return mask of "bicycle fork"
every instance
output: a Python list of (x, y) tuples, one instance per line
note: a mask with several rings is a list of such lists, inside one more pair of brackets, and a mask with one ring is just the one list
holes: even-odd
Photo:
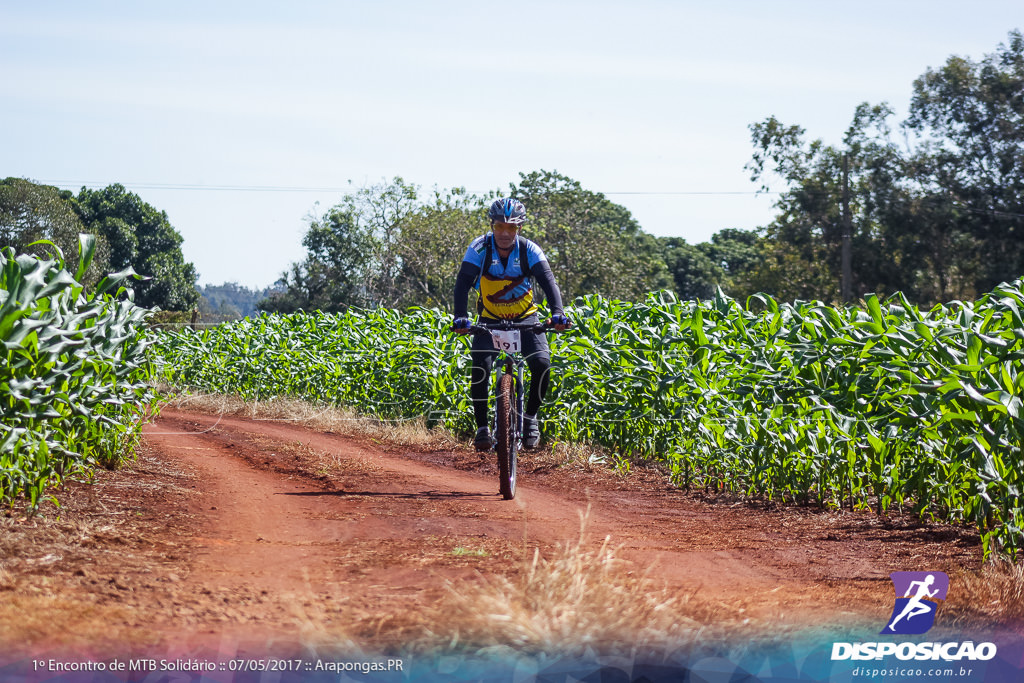
[[(523, 369), (521, 365), (513, 363), (511, 358), (506, 358), (496, 370), (493, 384), (494, 388), (495, 404), (500, 400), (500, 377), (505, 373), (513, 375), (515, 394), (513, 405), (515, 409), (514, 433), (513, 437), (517, 451), (520, 445), (523, 429), (525, 393), (523, 383)], [(492, 421), (492, 434), (497, 434), (497, 409), (495, 409)]]

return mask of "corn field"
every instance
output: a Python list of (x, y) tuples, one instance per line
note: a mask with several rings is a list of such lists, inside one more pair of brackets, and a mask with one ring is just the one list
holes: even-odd
[(128, 271), (106, 277), (90, 292), (80, 282), (95, 253), (95, 237), (82, 235), (79, 264), (74, 274), (66, 269), (62, 253), (50, 243), (56, 254), (50, 259), (15, 254), (11, 247), (0, 251), (0, 337), (4, 362), (0, 367), (0, 502), (11, 504), (23, 496), (33, 510), (49, 488), (70, 476), (87, 476), (96, 465), (113, 466), (130, 454), (137, 437), (140, 420), (155, 404), (156, 397), (149, 384), (150, 370), (144, 351), (151, 341), (142, 324), (149, 311), (133, 305), (123, 286), (132, 273)]
[[(974, 303), (958, 302), (921, 312), (900, 294), (883, 302), (869, 295), (863, 308), (836, 308), (817, 302), (779, 303), (766, 296), (752, 297), (745, 306), (720, 294), (712, 302), (677, 301), (670, 293), (655, 293), (639, 304), (580, 297), (568, 313), (577, 323), (573, 331), (551, 338), (554, 377), (542, 414), (545, 438), (602, 445), (621, 463), (656, 461), (667, 467), (678, 486), (732, 491), (758, 498), (838, 508), (912, 511), (922, 517), (977, 526), (987, 554), (998, 551), (1015, 554), (1022, 542), (1022, 405), (1024, 342), (1024, 281), (1003, 285)], [(247, 319), (201, 331), (162, 332), (154, 349), (164, 377), (173, 385), (258, 399), (287, 395), (325, 404), (348, 406), (385, 420), (422, 419), (468, 433), (473, 426), (468, 394), (469, 342), (449, 333), (450, 317), (436, 310), (414, 309), (402, 314), (388, 309)]]

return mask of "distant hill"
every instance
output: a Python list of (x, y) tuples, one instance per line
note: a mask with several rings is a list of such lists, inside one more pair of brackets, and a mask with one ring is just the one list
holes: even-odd
[(271, 292), (276, 291), (276, 287), (269, 287), (259, 290), (255, 290), (244, 287), (233, 281), (219, 285), (205, 285), (198, 288), (201, 296), (199, 304), (201, 319), (202, 323), (214, 323), (229, 320), (236, 320), (257, 315), (256, 303), (269, 296)]

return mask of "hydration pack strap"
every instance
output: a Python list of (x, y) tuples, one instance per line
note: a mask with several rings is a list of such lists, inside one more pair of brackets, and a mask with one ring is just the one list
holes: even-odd
[[(490, 267), (492, 259), (492, 253), (493, 233), (488, 233), (485, 237), (486, 246), (484, 256), (476, 284), (478, 290), (480, 285), (480, 280), (485, 270)], [(521, 235), (517, 237), (517, 244), (520, 257), (520, 268), (524, 277), (529, 277), (528, 251), (526, 247), (525, 239)]]
[[(490, 267), (492, 259), (492, 253), (493, 233), (488, 233), (485, 237), (485, 250), (483, 259), (476, 283), (476, 289), (480, 293), (480, 280), (485, 270)], [(520, 257), (520, 268), (524, 277), (530, 277), (529, 273), (528, 254), (525, 239), (520, 234), (517, 238), (517, 244)], [(477, 300), (477, 309), (479, 314), (484, 312), (482, 293)]]

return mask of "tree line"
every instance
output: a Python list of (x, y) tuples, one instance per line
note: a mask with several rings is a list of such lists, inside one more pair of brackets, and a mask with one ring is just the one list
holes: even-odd
[(273, 286), (260, 289), (252, 289), (242, 286), (236, 282), (227, 282), (220, 285), (203, 285), (198, 288), (200, 296), (198, 303), (199, 318), (205, 324), (212, 324), (232, 320), (237, 320), (259, 314), (258, 303), (269, 297), (275, 290)]
[(1024, 36), (1016, 29), (996, 51), (976, 61), (954, 55), (939, 69), (929, 69), (914, 82), (909, 115), (896, 125), (892, 109), (886, 104), (857, 106), (841, 144), (829, 147), (818, 140), (806, 142), (804, 130), (771, 117), (750, 127), (755, 150), (749, 169), (753, 181), (781, 180), (785, 189), (777, 203), (777, 217), (760, 232), (760, 256), (743, 278), (743, 291), (764, 290), (784, 299), (841, 300), (842, 241), (848, 239), (852, 293), (901, 291), (920, 304), (972, 299), (1001, 283), (1024, 275)]
[[(914, 80), (909, 115), (898, 124), (888, 103), (858, 105), (839, 146), (805, 140), (805, 130), (772, 117), (749, 126), (754, 152), (747, 168), (764, 191), (782, 183), (774, 221), (755, 231), (725, 228), (705, 243), (690, 244), (680, 238), (657, 238), (644, 232), (626, 209), (555, 171), (525, 173), (506, 193), (523, 201), (530, 217), (523, 233), (543, 246), (562, 287), (570, 296), (598, 292), (612, 298), (634, 299), (656, 289), (673, 289), (681, 298), (709, 298), (718, 287), (738, 299), (762, 291), (782, 300), (819, 300), (835, 303), (869, 293), (887, 295), (899, 290), (920, 305), (974, 298), (1001, 283), (1024, 275), (1024, 37), (1018, 29), (995, 52), (975, 61), (957, 55)], [(351, 306), (448, 306), (452, 283), (467, 244), (486, 229), (485, 208), (498, 193), (472, 197), (462, 189), (435, 192), (431, 202), (419, 202), (417, 188), (399, 179), (355, 191), (323, 215), (312, 219), (303, 243), (309, 254), (278, 281), (281, 291), (259, 305), (266, 310), (341, 309)]]
[(541, 244), (567, 297), (593, 293), (631, 301), (657, 289), (671, 289), (682, 298), (710, 298), (719, 287), (738, 299), (762, 291), (782, 300), (821, 300), (832, 303), (871, 292), (886, 295), (900, 290), (918, 305), (974, 298), (998, 284), (1024, 275), (1024, 36), (1016, 29), (995, 51), (976, 61), (958, 55), (914, 80), (909, 115), (899, 123), (888, 103), (858, 105), (839, 145), (806, 139), (806, 130), (771, 117), (749, 126), (754, 152), (746, 169), (763, 190), (781, 187), (773, 221), (753, 231), (726, 226), (705, 243), (691, 244), (680, 238), (658, 238), (645, 232), (627, 209), (554, 170), (524, 173), (506, 190), (474, 195), (461, 188), (435, 189), (424, 199), (420, 188), (399, 178), (350, 191), (335, 206), (309, 218), (303, 261), (291, 264), (273, 288), (257, 292), (228, 283), (201, 296), (194, 267), (181, 256), (181, 237), (162, 213), (119, 185), (75, 194), (13, 177), (0, 182), (0, 245), (26, 246), (44, 237), (73, 253), (79, 231), (97, 234), (101, 243), (94, 273), (131, 267), (150, 278), (136, 286), (137, 302), (176, 311), (201, 307), (205, 318), (220, 319), (251, 311), (342, 310), (351, 307), (450, 307), (454, 278), (469, 241), (487, 231), (486, 208), (499, 193), (523, 200), (530, 216), (523, 234)]
[[(259, 304), (264, 310), (285, 312), (299, 309), (342, 310), (351, 306), (404, 308), (415, 305), (451, 309), (455, 277), (470, 241), (488, 231), (487, 208), (499, 192), (473, 196), (461, 188), (435, 192), (428, 201), (419, 201), (419, 188), (397, 177), (393, 181), (355, 190), (321, 216), (313, 217), (303, 241), (308, 253), (305, 261), (293, 264), (278, 283), (281, 290)], [(525, 203), (529, 217), (522, 233), (542, 246), (562, 289), (571, 295), (599, 292), (611, 298), (635, 299), (652, 290), (676, 287), (664, 256), (667, 243), (644, 232), (628, 210), (581, 186), (579, 182), (553, 171), (537, 171), (521, 175), (508, 192)]]
[(16, 252), (48, 256), (53, 250), (48, 244), (34, 244), (44, 239), (55, 245), (69, 262), (76, 262), (79, 245), (78, 234), (87, 233), (97, 235), (96, 255), (85, 277), (86, 285), (93, 285), (105, 274), (130, 268), (146, 278), (133, 283), (135, 302), (142, 307), (181, 311), (193, 309), (200, 297), (195, 285), (198, 277), (194, 265), (185, 261), (181, 249), (182, 237), (170, 223), (166, 212), (157, 210), (117, 183), (99, 190), (82, 188), (79, 194), (19, 178), (9, 177), (0, 181), (0, 247), (12, 246)]

